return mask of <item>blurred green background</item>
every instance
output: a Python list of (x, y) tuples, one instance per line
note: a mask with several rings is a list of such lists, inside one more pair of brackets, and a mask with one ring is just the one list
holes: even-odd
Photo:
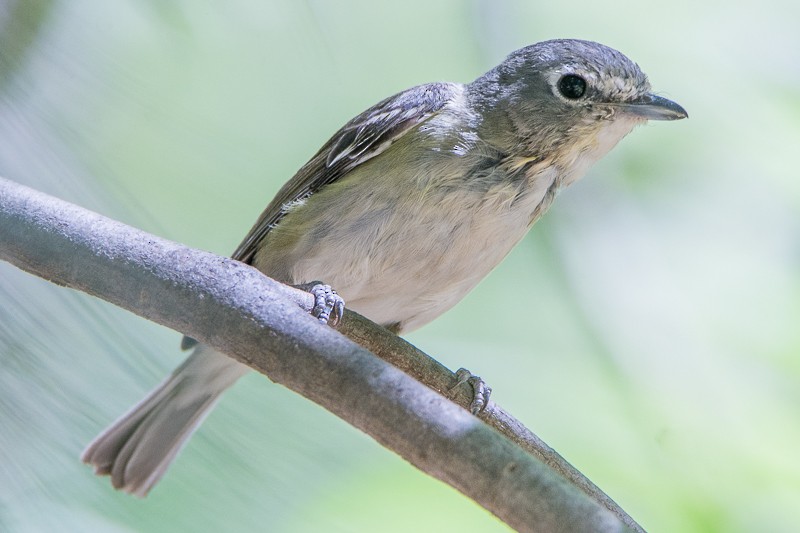
[[(520, 418), (652, 531), (798, 531), (800, 519), (800, 181), (795, 161), (800, 141), (800, 4), (791, 0), (698, 3), (478, 1), (182, 1), (0, 0), (0, 174), (162, 236), (221, 254), (229, 254), (282, 183), (345, 121), (383, 97), (421, 82), (472, 80), (516, 48), (548, 38), (577, 37), (600, 41), (627, 53), (648, 73), (656, 90), (686, 106), (691, 120), (641, 127), (567, 192), (504, 263), (454, 310), (408, 338), (452, 368), (467, 366), (494, 386), (496, 401)], [(503, 524), (450, 488), (428, 477), (322, 409), (257, 375), (248, 376), (227, 395), (151, 495), (143, 501), (115, 492), (77, 459), (83, 445), (180, 362), (179, 335), (89, 297), (62, 289), (0, 263), (0, 531), (382, 531), (509, 531)]]

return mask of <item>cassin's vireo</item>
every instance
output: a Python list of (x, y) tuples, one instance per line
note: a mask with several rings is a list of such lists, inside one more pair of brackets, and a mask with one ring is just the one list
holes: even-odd
[[(680, 105), (652, 93), (647, 79), (637, 65), (617, 51), (597, 43), (577, 40), (553, 40), (522, 48), (470, 84), (434, 83), (414, 87), (385, 99), (349, 121), (280, 190), (232, 256), (283, 282), (297, 286), (322, 279), (336, 289), (350, 308), (399, 333), (421, 327), (453, 306), (501, 261), (550, 206), (557, 192), (577, 179), (637, 125), (650, 120), (674, 120), (688, 116)], [(220, 396), (249, 368), (203, 345), (196, 345), (190, 357), (150, 394), (91, 443), (82, 458), (100, 474), (110, 474), (113, 486), (143, 497), (153, 486)]]

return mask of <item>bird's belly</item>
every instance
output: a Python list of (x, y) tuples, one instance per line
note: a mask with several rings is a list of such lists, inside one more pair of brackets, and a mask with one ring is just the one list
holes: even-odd
[[(487, 191), (449, 190), (438, 194), (428, 191), (413, 198), (395, 198), (373, 195), (338, 210), (338, 218), (327, 223), (320, 216), (301, 224), (295, 220), (289, 225), (305, 227), (304, 235), (280, 239), (278, 230), (270, 247), (271, 264), (258, 265), (262, 270), (289, 283), (303, 283), (320, 280), (333, 286), (345, 300), (348, 307), (380, 324), (396, 326), (403, 331), (413, 330), (434, 319), (457, 303), (503, 259), (528, 230), (532, 215), (552, 184), (554, 175), (545, 174), (521, 193), (518, 186), (499, 184)], [(319, 205), (303, 205), (303, 211), (328, 213), (336, 210), (324, 204), (325, 198), (318, 198)]]

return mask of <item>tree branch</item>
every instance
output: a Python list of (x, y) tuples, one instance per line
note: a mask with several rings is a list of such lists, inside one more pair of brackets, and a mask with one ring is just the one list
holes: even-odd
[[(167, 241), (7, 180), (0, 178), (0, 258), (44, 279), (92, 294), (141, 316), (190, 335), (314, 401), (366, 433), (425, 472), (453, 486), (519, 531), (644, 531), (620, 507), (531, 432), (492, 402), (480, 416), (485, 424), (435, 391), (446, 395), (455, 378), (450, 371), (403, 340), (357, 314), (347, 310), (340, 328), (341, 334), (309, 317), (313, 298), (307, 293), (278, 283), (245, 264)], [(472, 398), (466, 384), (452, 398), (463, 408)]]

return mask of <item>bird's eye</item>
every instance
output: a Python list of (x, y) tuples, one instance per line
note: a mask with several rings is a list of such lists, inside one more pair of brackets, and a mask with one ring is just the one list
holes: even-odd
[(585, 94), (587, 86), (586, 81), (580, 76), (572, 74), (562, 76), (558, 83), (558, 89), (562, 96), (568, 99), (573, 100), (579, 99)]

